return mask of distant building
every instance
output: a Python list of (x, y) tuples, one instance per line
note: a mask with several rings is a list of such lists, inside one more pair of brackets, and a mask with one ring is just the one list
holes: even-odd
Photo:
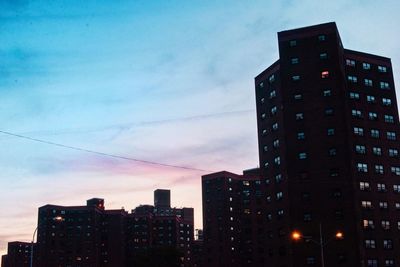
[(7, 253), (9, 254), (2, 256), (2, 267), (29, 267), (30, 265), (31, 253), (32, 244), (27, 242), (22, 242), (16, 241), (14, 242), (9, 242), (8, 244)]

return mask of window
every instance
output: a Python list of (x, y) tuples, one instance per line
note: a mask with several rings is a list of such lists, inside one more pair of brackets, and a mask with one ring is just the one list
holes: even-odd
[(359, 93), (353, 92), (349, 92), (349, 95), (350, 99), (356, 99), (356, 100), (360, 99), (360, 97)]
[(337, 151), (336, 148), (330, 148), (328, 151), (328, 155), (331, 156), (336, 156), (337, 155)]
[(332, 95), (331, 90), (332, 89), (327, 89), (323, 90), (323, 96), (326, 97), (330, 97)]
[(369, 95), (367, 95), (367, 102), (370, 103), (376, 103), (376, 101), (375, 96)]
[(280, 165), (281, 163), (280, 157), (278, 156), (279, 157), (275, 157), (274, 160), (275, 165)]
[(356, 168), (357, 166), (357, 170), (358, 172), (367, 173), (368, 171), (368, 167), (366, 163), (357, 163)]
[(301, 100), (303, 98), (302, 95), (303, 94), (295, 94), (294, 97), (295, 100)]
[(325, 111), (325, 115), (328, 116), (333, 115), (334, 111), (332, 108), (326, 108)]
[(275, 182), (278, 183), (282, 182), (283, 179), (281, 174), (277, 174), (276, 176), (275, 174)]
[(311, 221), (312, 219), (312, 217), (310, 213), (304, 213), (303, 216), (303, 220), (306, 221)]
[(373, 147), (372, 152), (373, 150), (373, 154), (377, 156), (381, 156), (382, 154), (382, 149), (379, 147)]
[(281, 200), (283, 197), (283, 192), (279, 192), (277, 193), (276, 194), (276, 198), (277, 200)]
[(374, 138), (379, 138), (379, 134), (380, 136), (379, 131), (380, 130), (375, 129), (371, 129), (370, 132), (371, 137)]
[(351, 83), (357, 83), (357, 78), (358, 77), (349, 75), (347, 78), (347, 80)]
[(305, 133), (303, 132), (298, 132), (297, 135), (297, 139), (300, 140), (304, 140), (305, 138)]
[(272, 126), (272, 130), (275, 131), (279, 130), (278, 129), (278, 123), (274, 123)]
[(389, 83), (387, 82), (380, 82), (380, 89), (384, 89), (385, 90), (390, 89)]
[(375, 240), (371, 239), (367, 239), (366, 241), (365, 239), (365, 248), (369, 248), (373, 249), (376, 248)]
[(386, 220), (382, 220), (381, 223), (382, 228), (385, 230), (390, 230), (390, 222)]
[(362, 111), (360, 110), (352, 109), (351, 113), (353, 117), (361, 118), (363, 117), (362, 115)]
[(267, 161), (264, 165), (264, 168), (268, 169), (269, 167), (269, 163)]
[(396, 193), (400, 193), (400, 185), (395, 184), (394, 186), (393, 184), (393, 191)]
[(364, 129), (360, 127), (354, 127), (353, 130), (354, 134), (358, 136), (363, 136), (364, 134)]
[(394, 132), (389, 132), (388, 130), (387, 135), (387, 139), (390, 140), (396, 140), (396, 133)]
[(261, 104), (264, 104), (265, 102), (265, 98), (261, 98), (260, 101)]
[(355, 61), (350, 59), (346, 59), (346, 65), (351, 67), (355, 67)]
[(319, 57), (321, 58), (319, 59), (327, 59), (328, 57), (328, 55), (325, 51), (324, 53), (320, 53)]
[(396, 202), (395, 205), (396, 210), (400, 210), (400, 203), (398, 202)]
[(398, 157), (399, 153), (397, 149), (389, 149), (388, 151), (389, 157)]
[(263, 148), (264, 152), (267, 152), (268, 150), (268, 146), (265, 145)]
[(264, 113), (261, 114), (261, 119), (265, 119), (266, 118), (266, 114)]
[(373, 85), (373, 84), (372, 80), (368, 79), (364, 79), (364, 85), (370, 87), (374, 86)]
[(388, 204), (385, 200), (384, 202), (379, 202), (379, 208), (382, 209), (387, 209), (388, 208)]
[(299, 81), (300, 80), (300, 76), (299, 75), (295, 75), (293, 76), (292, 77), (292, 81)]
[(274, 105), (271, 109), (271, 115), (275, 115), (277, 112), (277, 107), (275, 106)]
[(326, 35), (319, 35), (318, 37), (318, 41), (325, 41), (326, 39)]
[(386, 192), (386, 184), (382, 183), (378, 183), (377, 186), (377, 191), (380, 192)]
[(385, 259), (385, 263), (384, 267), (394, 267), (395, 266), (394, 263), (394, 259)]
[(387, 68), (384, 66), (378, 66), (378, 72), (382, 73), (386, 73), (387, 72)]
[(367, 262), (367, 267), (378, 267), (378, 261), (375, 259), (368, 259)]
[(382, 98), (382, 105), (385, 106), (391, 106), (391, 99), (387, 98)]
[(275, 80), (275, 75), (273, 74), (269, 76), (268, 80), (271, 85)]
[(390, 115), (386, 115), (385, 113), (384, 117), (384, 121), (388, 123), (394, 123), (394, 116)]
[(304, 114), (302, 113), (296, 113), (295, 116), (296, 120), (303, 120), (304, 118)]
[(299, 62), (299, 58), (295, 57), (296, 58), (291, 58), (291, 64), (298, 64)]
[(363, 145), (356, 145), (355, 148), (356, 153), (359, 154), (366, 154), (366, 147)]
[(361, 191), (369, 191), (370, 189), (370, 183), (368, 182), (359, 182), (359, 186)]
[(368, 63), (363, 63), (362, 65), (364, 70), (369, 70), (371, 67), (372, 66)]
[(262, 130), (262, 135), (265, 136), (268, 134), (268, 131), (265, 129)]
[(391, 170), (391, 172), (396, 175), (399, 176), (400, 176), (400, 167), (393, 167), (392, 165)]
[(369, 120), (377, 120), (378, 116), (377, 113), (373, 112), (369, 112), (368, 115)]
[(277, 139), (273, 141), (273, 146), (274, 148), (278, 148), (279, 146), (279, 139)]
[(292, 47), (298, 46), (297, 45), (297, 40), (290, 40), (289, 42), (289, 46)]
[(329, 71), (322, 71), (321, 74), (321, 78), (324, 79), (329, 77)]
[(302, 160), (307, 158), (307, 153), (303, 152), (302, 152), (298, 154), (298, 158), (301, 160)]
[(375, 170), (375, 173), (378, 174), (384, 174), (384, 169), (383, 165), (376, 165), (374, 166)]
[(392, 240), (388, 239), (384, 239), (386, 240), (383, 240), (383, 248), (386, 249), (393, 249), (393, 244)]
[(306, 264), (309, 265), (315, 265), (316, 262), (315, 257), (311, 256), (309, 257), (307, 257), (306, 260)]
[(363, 225), (364, 229), (373, 229), (375, 228), (373, 220), (365, 219), (363, 221)]
[(272, 90), (269, 95), (269, 98), (272, 99), (276, 97), (276, 91), (274, 90)]
[(335, 133), (335, 129), (333, 128), (328, 128), (327, 131), (327, 135), (329, 136), (333, 136)]

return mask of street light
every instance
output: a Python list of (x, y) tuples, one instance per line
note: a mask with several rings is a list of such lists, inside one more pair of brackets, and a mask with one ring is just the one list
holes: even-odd
[[(35, 229), (33, 233), (31, 244), (30, 262), (30, 267), (33, 267), (33, 254), (34, 242), (35, 236), (37, 233), (39, 226), (39, 224)], [(57, 217), (53, 217), (53, 221), (59, 222), (64, 221), (64, 218), (61, 216), (55, 216)]]
[(321, 266), (323, 267), (325, 266), (324, 253), (324, 248), (331, 240), (335, 239), (340, 240), (344, 239), (344, 234), (343, 232), (339, 230), (335, 232), (334, 238), (329, 239), (325, 242), (324, 240), (322, 232), (322, 225), (320, 222), (319, 227), (319, 232), (320, 236), (319, 241), (312, 239), (311, 236), (304, 236), (300, 231), (296, 230), (294, 230), (291, 234), (291, 239), (295, 241), (299, 241), (299, 240), (303, 239), (307, 242), (313, 242), (318, 245), (320, 246), (321, 258)]

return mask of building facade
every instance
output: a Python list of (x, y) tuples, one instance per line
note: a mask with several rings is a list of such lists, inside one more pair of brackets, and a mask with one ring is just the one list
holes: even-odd
[[(244, 261), (237, 266), (274, 266), (278, 267), (301, 266), (334, 266), (387, 267), (400, 265), (400, 257), (396, 252), (400, 247), (400, 169), (398, 136), (400, 132), (396, 96), (390, 58), (344, 49), (335, 23), (328, 23), (278, 33), (279, 59), (255, 78), (259, 155), (260, 206), (253, 205), (249, 212), (254, 215), (260, 213), (259, 222), (251, 221), (253, 229), (261, 230), (255, 236), (266, 246), (260, 247), (263, 257), (257, 255), (249, 261)], [(207, 185), (219, 182), (217, 178), (225, 176), (224, 185), (233, 174), (203, 176), (203, 203), (205, 248), (214, 246), (217, 242), (219, 224), (212, 217), (218, 217), (219, 209), (224, 210), (221, 221), (226, 221), (225, 232), (231, 227), (228, 223), (231, 217), (229, 204), (218, 208), (215, 204), (207, 203), (207, 195), (218, 195), (224, 187)], [(234, 194), (224, 197), (224, 201), (231, 199), (240, 211), (233, 220), (242, 220), (244, 212), (240, 208), (243, 203), (242, 194)], [(231, 247), (232, 259), (250, 254), (232, 248), (233, 243), (221, 244), (223, 250)], [(215, 264), (209, 266), (227, 266), (216, 262), (217, 257), (209, 257)], [(257, 239), (253, 239), (252, 252), (257, 251)], [(243, 183), (245, 177), (235, 177)], [(243, 231), (245, 226), (241, 224), (238, 231)]]
[(7, 252), (8, 254), (2, 256), (2, 267), (29, 267), (30, 265), (31, 259), (31, 255), (32, 243), (15, 241), (16, 242), (10, 242), (8, 243)]

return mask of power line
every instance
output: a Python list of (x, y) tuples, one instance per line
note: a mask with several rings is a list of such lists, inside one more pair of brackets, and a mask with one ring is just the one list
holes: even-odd
[(94, 154), (109, 157), (138, 162), (152, 165), (156, 165), (165, 167), (182, 169), (195, 171), (206, 172), (214, 172), (212, 171), (196, 168), (170, 164), (163, 163), (152, 161), (138, 159), (129, 157), (112, 154), (87, 149), (73, 146), (66, 145), (45, 140), (34, 138), (27, 136), (6, 131), (0, 130), (0, 133), (10, 136), (11, 136), (27, 140), (41, 143), (54, 146), (65, 148), (78, 151)]

